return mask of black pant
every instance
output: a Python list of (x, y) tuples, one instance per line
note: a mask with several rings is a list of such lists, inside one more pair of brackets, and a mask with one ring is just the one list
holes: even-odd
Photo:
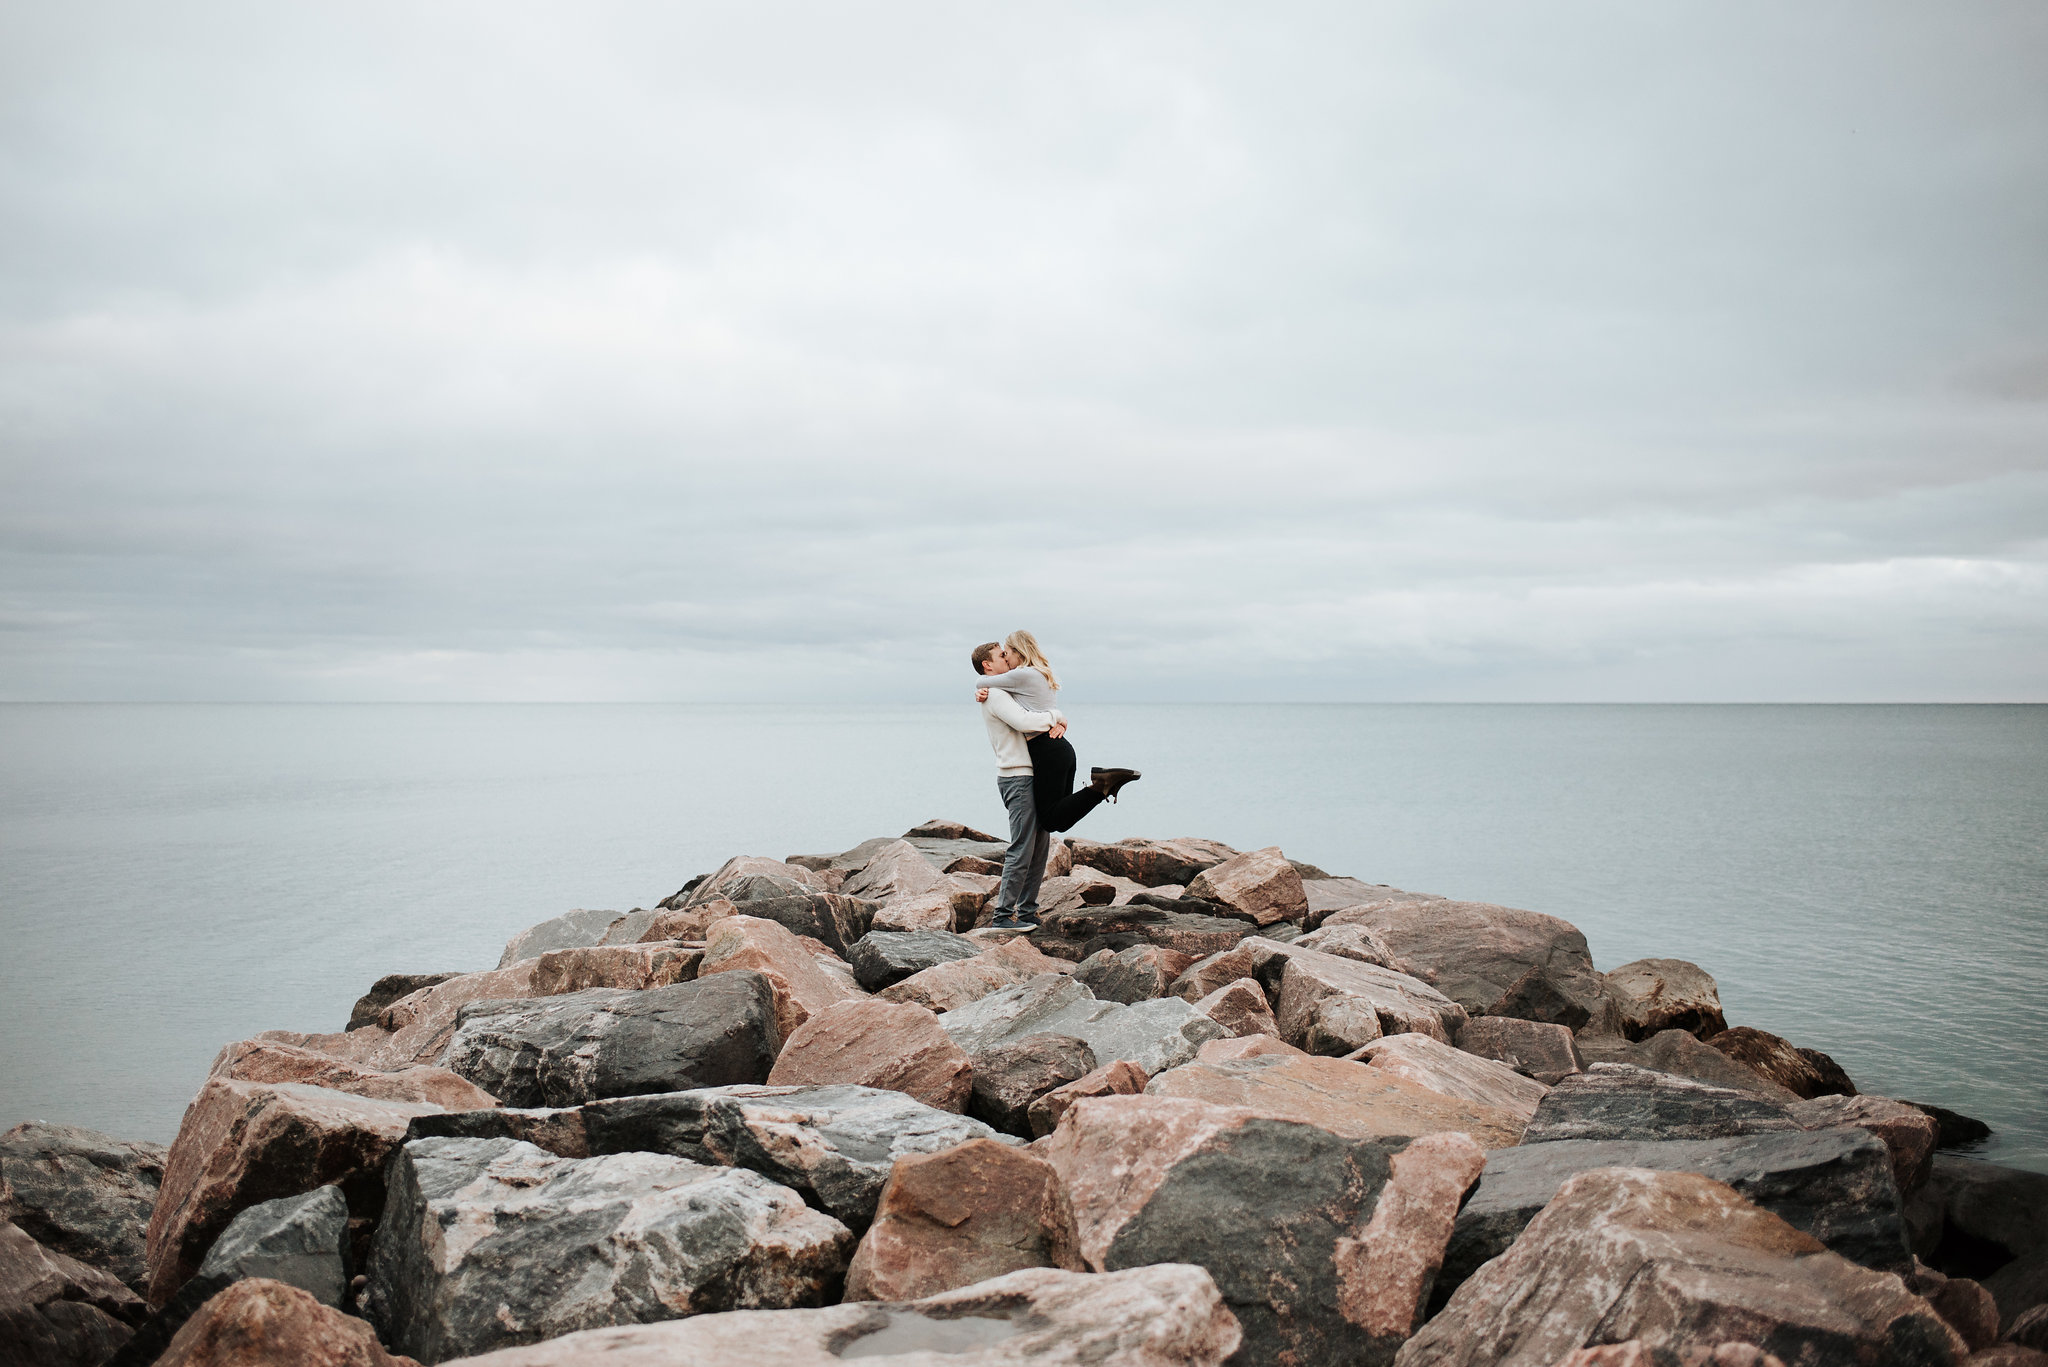
[(1077, 768), (1077, 756), (1070, 742), (1041, 734), (1027, 738), (1027, 747), (1033, 764), (1035, 806), (1040, 829), (1058, 832), (1068, 830), (1103, 801), (1103, 794), (1091, 785), (1078, 792), (1072, 791)]

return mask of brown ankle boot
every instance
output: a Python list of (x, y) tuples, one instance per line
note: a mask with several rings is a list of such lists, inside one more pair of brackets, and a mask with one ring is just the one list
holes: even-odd
[(1112, 802), (1117, 801), (1117, 795), (1124, 786), (1142, 777), (1140, 772), (1125, 768), (1104, 768), (1096, 767), (1091, 769), (1091, 785)]

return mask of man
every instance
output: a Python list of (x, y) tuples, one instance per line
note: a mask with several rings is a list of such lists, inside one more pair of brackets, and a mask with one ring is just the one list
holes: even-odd
[[(1044, 713), (1023, 708), (1007, 691), (991, 688), (981, 706), (997, 765), (999, 792), (1009, 815), (1011, 842), (1006, 853), (993, 926), (1000, 929), (1029, 930), (1037, 925), (1037, 897), (1049, 856), (1050, 834), (1038, 821), (1034, 793), (1034, 771), (1026, 737), (1042, 732), (1056, 738), (1066, 733), (1065, 715), (1056, 709)], [(975, 669), (982, 675), (999, 675), (1017, 666), (998, 642), (977, 646), (970, 655)]]

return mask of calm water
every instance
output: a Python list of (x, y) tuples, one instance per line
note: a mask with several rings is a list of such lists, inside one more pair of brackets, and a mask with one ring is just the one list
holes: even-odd
[[(511, 933), (568, 908), (645, 906), (731, 854), (830, 851), (943, 814), (995, 830), (1001, 819), (980, 720), (971, 707), (0, 705), (0, 1128), (33, 1116), (166, 1141), (219, 1045), (265, 1028), (340, 1029), (353, 999), (382, 973), (490, 967)], [(1083, 763), (1132, 763), (1148, 776), (1076, 833), (1213, 836), (1244, 848), (1272, 843), (1340, 874), (1560, 914), (1583, 928), (1603, 969), (1649, 954), (1692, 959), (1716, 974), (1729, 1018), (1832, 1053), (1865, 1090), (1946, 1104), (1998, 1127), (1989, 1157), (2048, 1171), (2048, 707), (1078, 706), (1073, 734)]]

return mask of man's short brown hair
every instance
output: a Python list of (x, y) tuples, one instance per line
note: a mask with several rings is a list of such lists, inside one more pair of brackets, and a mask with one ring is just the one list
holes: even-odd
[(986, 642), (975, 647), (971, 653), (972, 667), (977, 675), (983, 673), (983, 664), (1001, 648), (1000, 643), (996, 642)]

